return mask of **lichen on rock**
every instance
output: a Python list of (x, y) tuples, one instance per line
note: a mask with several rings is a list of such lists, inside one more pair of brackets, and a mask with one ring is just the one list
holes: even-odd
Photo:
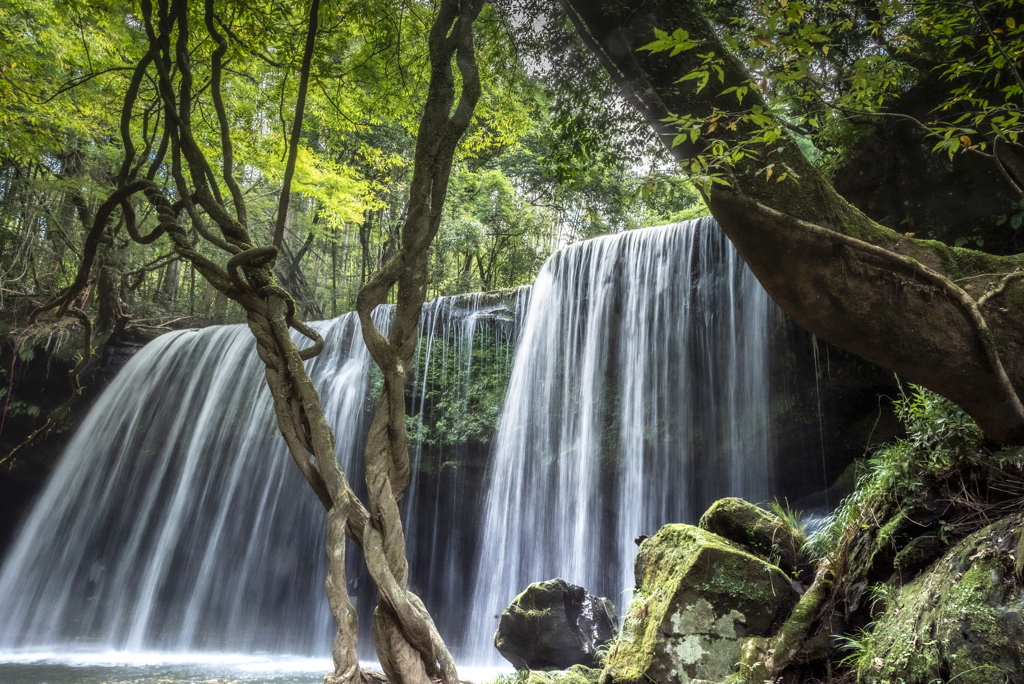
[(773, 634), (786, 618), (799, 598), (788, 577), (780, 569), (729, 541), (692, 525), (667, 525), (641, 545), (635, 566), (637, 588), (620, 636), (611, 649), (602, 678), (605, 684), (655, 681), (659, 684), (689, 684), (696, 679), (719, 681), (735, 671), (746, 638)]

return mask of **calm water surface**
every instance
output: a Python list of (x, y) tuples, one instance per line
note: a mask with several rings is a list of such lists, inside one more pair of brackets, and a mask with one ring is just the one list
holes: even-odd
[[(37, 652), (0, 653), (0, 684), (320, 684), (332, 665), (330, 658), (307, 658), (272, 655), (247, 654), (141, 653), (110, 652), (102, 653)], [(460, 679), (481, 683), (491, 680), (499, 673), (512, 672), (512, 668), (485, 668), (459, 667)], [(363, 663), (364, 667), (376, 670), (376, 663)]]

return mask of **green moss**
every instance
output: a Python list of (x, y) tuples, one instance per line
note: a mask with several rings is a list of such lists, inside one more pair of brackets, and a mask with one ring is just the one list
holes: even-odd
[(912, 573), (922, 568), (931, 562), (941, 553), (942, 545), (938, 535), (926, 534), (913, 540), (898, 551), (893, 564), (902, 571)]
[(1024, 603), (1021, 585), (1014, 580), (1020, 517), (994, 524), (969, 537), (952, 549), (926, 573), (900, 591), (893, 605), (876, 624), (869, 637), (863, 657), (859, 658), (858, 678), (870, 684), (901, 680), (911, 684), (953, 680), (967, 684), (987, 684), (1024, 670), (1024, 655), (1019, 646), (1024, 640), (1024, 630), (1020, 618)]
[(797, 598), (791, 584), (781, 570), (726, 540), (702, 529), (686, 525), (668, 525), (642, 544), (636, 563), (638, 587), (626, 616), (621, 633), (609, 652), (603, 681), (636, 682), (668, 676), (673, 668), (703, 668), (726, 674), (738, 659), (739, 639), (744, 634), (768, 634), (782, 623)]
[(907, 510), (900, 508), (896, 510), (895, 514), (888, 518), (884, 525), (878, 529), (875, 539), (876, 543), (876, 553), (879, 548), (892, 546), (899, 530), (906, 526), (908, 519)]
[(728, 497), (715, 502), (700, 519), (699, 527), (744, 546), (775, 564), (792, 575), (802, 563), (802, 550), (806, 540), (803, 534), (776, 515), (738, 498)]
[(777, 635), (772, 641), (773, 646), (777, 654), (787, 656), (797, 650), (802, 640), (806, 637), (809, 628), (821, 606), (827, 599), (830, 593), (832, 579), (830, 573), (826, 573), (803, 595), (782, 627)]
[(912, 240), (916, 245), (924, 248), (937, 256), (942, 270), (949, 279), (956, 280), (967, 276), (991, 273), (1011, 272), (1020, 262), (1019, 258), (998, 256), (964, 248), (952, 247), (941, 242), (933, 240)]
[(582, 665), (575, 665), (566, 670), (523, 670), (511, 681), (495, 681), (494, 684), (596, 684), (600, 680), (602, 671), (599, 669), (589, 668)]

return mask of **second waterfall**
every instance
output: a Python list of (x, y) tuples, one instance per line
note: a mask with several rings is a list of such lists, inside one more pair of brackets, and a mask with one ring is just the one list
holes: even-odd
[(570, 246), (549, 258), (534, 286), (493, 451), (468, 651), (497, 663), (491, 641), (500, 611), (529, 583), (559, 576), (613, 600), (622, 609), (633, 583), (634, 538), (670, 522), (693, 522), (712, 501), (730, 494), (761, 502), (770, 490), (769, 373), (770, 327), (776, 308), (711, 219), (611, 235)]

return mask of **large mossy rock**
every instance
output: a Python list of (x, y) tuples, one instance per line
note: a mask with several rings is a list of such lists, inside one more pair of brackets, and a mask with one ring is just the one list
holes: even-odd
[(569, 668), (575, 665), (598, 667), (596, 657), (597, 649), (612, 640), (617, 632), (618, 620), (614, 607), (608, 599), (592, 596), (581, 587), (558, 578), (529, 585), (502, 614), (493, 642), (501, 655), (518, 669)]
[(689, 684), (696, 679), (720, 681), (735, 671), (741, 656), (741, 648), (747, 637), (772, 635), (788, 616), (799, 598), (788, 577), (777, 567), (725, 539), (694, 526), (677, 524), (667, 525), (641, 545), (635, 566), (637, 586), (621, 635), (609, 653), (602, 681), (606, 683)]
[(907, 684), (929, 684), (937, 681), (961, 684), (1024, 684), (1024, 524), (1024, 517), (1017, 515), (984, 528), (961, 541), (912, 583), (905, 585), (877, 621), (858, 660), (858, 681), (873, 684), (900, 682)]
[(806, 562), (801, 551), (806, 540), (803, 535), (793, 529), (778, 517), (742, 499), (730, 497), (716, 501), (699, 520), (698, 527), (741, 545), (756, 554), (768, 559), (775, 559), (779, 568), (794, 578), (810, 575), (810, 564)]

